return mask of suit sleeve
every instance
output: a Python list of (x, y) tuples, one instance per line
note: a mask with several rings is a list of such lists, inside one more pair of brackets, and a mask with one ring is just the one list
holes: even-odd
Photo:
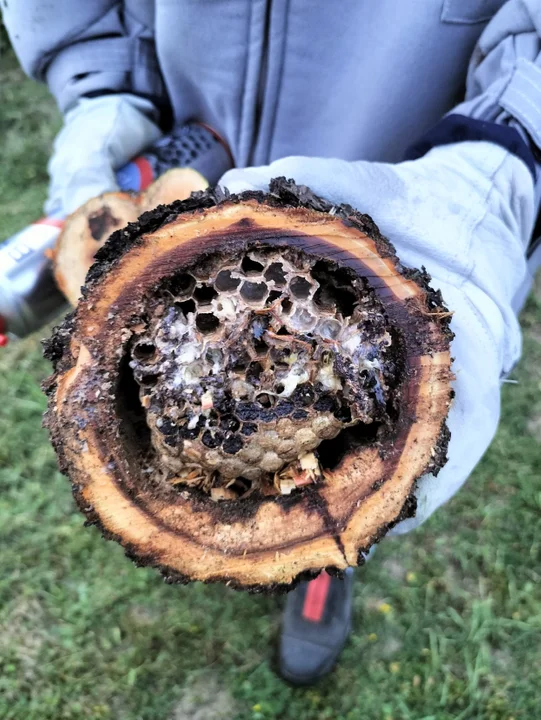
[(434, 147), (464, 141), (487, 141), (505, 148), (523, 161), (531, 172), (535, 182), (536, 208), (541, 205), (541, 107), (541, 0), (508, 0), (490, 21), (477, 43), (468, 69), (465, 98), (445, 117), (407, 150), (405, 159), (418, 159)]
[(514, 127), (527, 134), (535, 148), (541, 148), (541, 2), (537, 0), (508, 0), (490, 22), (481, 36), (473, 54), (468, 73), (465, 99), (453, 112), (481, 120)]
[(151, 4), (136, 2), (114, 2), (110, 0), (50, 0), (46, 3), (36, 0), (16, 0), (7, 4), (3, 11), (4, 22), (16, 53), (25, 72), (38, 81), (46, 82), (55, 97), (62, 112), (68, 111), (82, 97), (93, 97), (106, 94), (129, 93), (151, 100), (154, 106), (163, 113), (167, 111), (168, 102), (155, 51)]

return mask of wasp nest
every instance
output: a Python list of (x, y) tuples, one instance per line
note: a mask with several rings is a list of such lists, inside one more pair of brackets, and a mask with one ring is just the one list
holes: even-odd
[(401, 268), (392, 246), (381, 236), (371, 219), (346, 206), (336, 207), (289, 181), (275, 180), (268, 195), (250, 192), (228, 198), (213, 190), (158, 208), (110, 237), (89, 272), (81, 301), (46, 346), (56, 370), (46, 384), (49, 400), (47, 423), (63, 470), (71, 478), (77, 502), (90, 521), (122, 544), (138, 562), (157, 566), (172, 581), (222, 581), (250, 589), (289, 588), (299, 578), (326, 568), (337, 571), (362, 562), (363, 553), (400, 519), (415, 512), (414, 487), (418, 477), (443, 465), (448, 437), (445, 424), (451, 393), (449, 314), (423, 272)]
[(347, 426), (384, 420), (395, 365), (389, 328), (380, 302), (360, 278), (326, 260), (315, 261), (300, 251), (268, 248), (228, 257), (217, 254), (168, 281), (151, 311), (147, 331), (133, 343), (130, 365), (137, 381), (160, 466), (167, 469), (170, 482), (200, 486), (208, 490), (230, 487), (231, 493), (210, 493), (218, 499), (232, 498), (258, 488), (266, 492), (290, 492), (292, 477), (302, 484), (302, 475), (286, 472), (288, 467), (316, 449), (322, 441), (334, 438)]

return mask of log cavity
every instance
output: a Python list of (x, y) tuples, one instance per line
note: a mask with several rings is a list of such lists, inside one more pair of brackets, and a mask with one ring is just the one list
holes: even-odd
[(257, 491), (265, 495), (288, 494), (311, 482), (324, 482), (324, 469), (336, 466), (350, 447), (376, 442), (379, 427), (393, 423), (400, 377), (400, 336), (389, 322), (375, 293), (351, 270), (291, 248), (268, 246), (251, 250), (208, 255), (164, 281), (147, 300), (133, 336), (124, 367), (140, 394), (139, 423), (143, 418), (149, 431), (153, 466), (161, 468), (162, 480), (185, 491), (187, 485), (207, 492), (214, 500), (236, 500)]

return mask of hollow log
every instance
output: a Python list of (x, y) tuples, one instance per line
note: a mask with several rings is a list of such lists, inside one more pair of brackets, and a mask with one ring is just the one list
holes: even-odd
[(149, 212), (113, 235), (96, 256), (79, 303), (45, 345), (55, 371), (44, 385), (50, 401), (46, 421), (62, 470), (70, 477), (78, 507), (106, 537), (118, 541), (138, 564), (156, 566), (169, 582), (218, 581), (253, 591), (287, 590), (324, 568), (333, 574), (363, 562), (363, 554), (397, 522), (415, 513), (415, 481), (427, 472), (437, 473), (445, 462), (449, 435), (445, 422), (451, 400), (450, 315), (425, 272), (404, 268), (372, 219), (348, 206), (335, 206), (283, 177), (272, 181), (269, 194), (250, 192), (229, 196), (216, 188)]

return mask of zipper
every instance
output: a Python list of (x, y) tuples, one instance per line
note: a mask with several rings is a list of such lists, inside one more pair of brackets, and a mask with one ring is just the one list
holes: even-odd
[(254, 115), (254, 130), (252, 134), (252, 141), (248, 158), (248, 165), (253, 165), (254, 161), (255, 153), (260, 134), (260, 122), (262, 114), (268, 73), (268, 62), (270, 38), (271, 15), (272, 7), (272, 0), (266, 0), (264, 30), (258, 81), (256, 103)]

